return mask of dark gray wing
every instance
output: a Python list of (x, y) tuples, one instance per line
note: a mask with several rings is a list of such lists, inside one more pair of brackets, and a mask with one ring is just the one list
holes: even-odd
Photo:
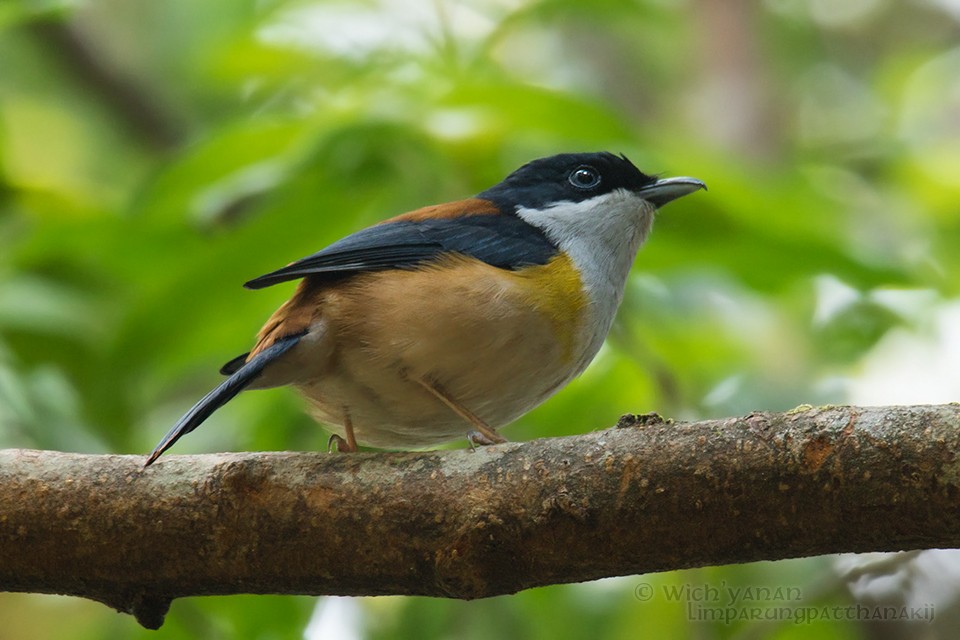
[(410, 268), (446, 254), (455, 253), (470, 256), (499, 268), (510, 269), (546, 263), (558, 250), (539, 229), (512, 215), (471, 215), (449, 218), (389, 221), (357, 232), (338, 241), (324, 249), (278, 270), (248, 281), (244, 286), (253, 290), (308, 276), (341, 276), (370, 271)]

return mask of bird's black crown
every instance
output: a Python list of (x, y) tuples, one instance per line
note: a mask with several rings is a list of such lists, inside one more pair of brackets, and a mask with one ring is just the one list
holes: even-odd
[(619, 156), (606, 152), (560, 154), (532, 161), (519, 168), (498, 184), (480, 193), (478, 197), (491, 200), (505, 211), (514, 212), (519, 208), (541, 209), (557, 202), (579, 202), (620, 189), (636, 191), (655, 182), (656, 178), (642, 173), (623, 155)]

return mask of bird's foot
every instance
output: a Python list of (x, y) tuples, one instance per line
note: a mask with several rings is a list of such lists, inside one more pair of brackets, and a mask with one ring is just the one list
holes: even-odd
[(355, 441), (352, 446), (348, 440), (336, 434), (332, 434), (328, 441), (327, 450), (329, 454), (335, 451), (338, 453), (347, 453), (356, 452), (358, 449)]
[(490, 446), (507, 442), (507, 440), (501, 436), (495, 431), (488, 428), (486, 433), (476, 430), (469, 431), (466, 436), (471, 449), (474, 450), (476, 446)]

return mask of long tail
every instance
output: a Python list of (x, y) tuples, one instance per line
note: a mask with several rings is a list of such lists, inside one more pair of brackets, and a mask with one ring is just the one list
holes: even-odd
[(303, 333), (279, 339), (270, 346), (257, 354), (247, 362), (235, 370), (230, 377), (201, 399), (185, 414), (180, 419), (158, 444), (148, 458), (144, 467), (151, 464), (184, 435), (194, 430), (219, 408), (229, 401), (258, 377), (267, 365), (278, 358), (299, 342)]

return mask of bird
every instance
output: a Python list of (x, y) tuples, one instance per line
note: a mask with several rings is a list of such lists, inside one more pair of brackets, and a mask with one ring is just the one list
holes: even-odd
[(663, 178), (643, 173), (623, 154), (588, 152), (553, 155), (528, 162), (496, 184), (473, 197), (416, 209), (353, 233), (315, 253), (245, 283), (250, 290), (299, 280), (292, 297), (280, 306), (260, 329), (253, 349), (221, 367), (227, 379), (197, 402), (167, 433), (145, 461), (148, 465), (242, 390), (292, 385), (306, 399), (309, 413), (333, 432), (327, 450), (355, 452), (360, 444), (376, 448), (420, 448), (466, 437), (471, 447), (507, 442), (498, 430), (540, 404), (584, 371), (602, 346), (623, 297), (625, 285), (637, 253), (651, 231), (656, 211), (671, 201), (707, 187), (701, 180), (688, 177)]

